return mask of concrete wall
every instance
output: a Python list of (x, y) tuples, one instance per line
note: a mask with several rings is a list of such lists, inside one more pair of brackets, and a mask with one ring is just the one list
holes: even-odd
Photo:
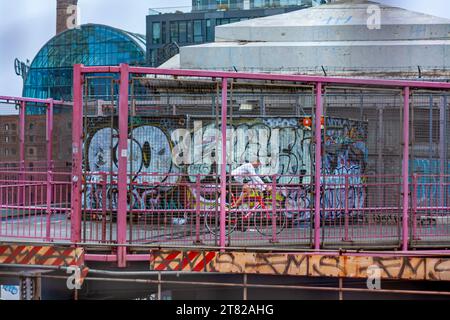
[(394, 41), (372, 42), (368, 41), (362, 42), (349, 41), (345, 42), (329, 42), (321, 43), (313, 42), (291, 43), (279, 42), (251, 43), (241, 44), (233, 42), (225, 43), (217, 43), (209, 45), (185, 47), (181, 48), (180, 61), (182, 68), (191, 69), (216, 69), (229, 68), (233, 66), (240, 70), (252, 68), (266, 70), (276, 69), (307, 68), (315, 69), (319, 66), (348, 69), (360, 69), (383, 70), (409, 68), (417, 66), (447, 68), (450, 64), (450, 39), (440, 41)]

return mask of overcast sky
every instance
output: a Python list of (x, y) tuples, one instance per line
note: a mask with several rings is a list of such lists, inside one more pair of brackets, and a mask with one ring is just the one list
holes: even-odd
[[(0, 95), (11, 95), (20, 96), (22, 91), (22, 79), (15, 75), (13, 63), (15, 58), (25, 61), (27, 58), (31, 61), (42, 46), (55, 34), (56, 6), (56, 0), (0, 0)], [(130, 31), (145, 34), (145, 17), (149, 8), (174, 7), (184, 7), (184, 12), (192, 0), (78, 0), (81, 8), (81, 23), (99, 23), (109, 25)], [(379, 2), (443, 17), (450, 18), (450, 4), (448, 0), (379, 0)]]

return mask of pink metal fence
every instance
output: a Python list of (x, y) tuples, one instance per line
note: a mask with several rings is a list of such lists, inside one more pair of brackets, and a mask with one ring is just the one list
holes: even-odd
[[(74, 243), (99, 243), (117, 245), (117, 259), (123, 267), (127, 258), (127, 245), (235, 247), (382, 248), (448, 247), (450, 239), (448, 208), (448, 107), (447, 97), (450, 84), (435, 82), (356, 79), (286, 75), (254, 74), (144, 68), (122, 65), (118, 67), (86, 67), (77, 64), (74, 68), (74, 97), (71, 134), (72, 171), (70, 176), (64, 173), (69, 162), (56, 158), (48, 141), (47, 158), (31, 170), (22, 155), (20, 162), (0, 164), (2, 184), (3, 234), (7, 236), (70, 240)], [(276, 156), (267, 155), (267, 159), (278, 159), (277, 170), (271, 170), (267, 161), (258, 171), (257, 176), (264, 179), (244, 190), (253, 176), (232, 173), (238, 165), (234, 163), (241, 144), (233, 142), (240, 136), (250, 141), (251, 130), (270, 128), (269, 142), (245, 143), (271, 146), (273, 137), (279, 136)], [(174, 149), (187, 141), (210, 152), (213, 160), (207, 163), (175, 164)], [(97, 74), (110, 74), (111, 91), (100, 98), (90, 87)], [(12, 228), (8, 211), (15, 205), (24, 226)], [(41, 219), (42, 227), (34, 226), (33, 219)], [(206, 134), (208, 129), (219, 129), (217, 134)], [(195, 134), (199, 129), (201, 133), (198, 141)], [(58, 220), (58, 227), (51, 218)]]
[[(410, 130), (417, 119), (414, 114), (423, 108), (416, 97), (426, 95), (445, 96), (450, 87), (448, 83), (297, 76), (141, 68), (124, 65), (117, 67), (86, 67), (77, 65), (74, 76), (74, 165), (74, 196), (83, 189), (81, 177), (94, 175), (86, 170), (89, 166), (81, 151), (82, 137), (89, 133), (82, 115), (89, 113), (89, 103), (94, 99), (81, 85), (83, 77), (88, 82), (88, 75), (94, 73), (116, 74), (117, 92), (102, 98), (110, 102), (110, 115), (101, 115), (103, 121), (109, 121), (111, 138), (107, 141), (114, 145), (108, 156), (115, 157), (115, 167), (107, 174), (117, 176), (96, 189), (107, 198), (101, 201), (117, 201), (117, 206), (107, 208), (105, 215), (111, 215), (111, 219), (101, 222), (96, 230), (89, 224), (87, 233), (82, 224), (86, 225), (82, 212), (90, 216), (99, 214), (101, 210), (86, 207), (87, 202), (75, 197), (72, 202), (73, 211), (76, 215), (74, 240), (109, 241), (121, 244), (143, 243), (189, 245), (197, 243), (220, 246), (279, 245), (299, 245), (312, 246), (317, 249), (329, 246), (398, 246), (406, 250), (411, 246), (429, 242), (440, 246), (450, 238), (444, 206), (418, 206), (414, 189), (438, 187), (441, 183), (442, 176), (427, 187), (419, 174), (412, 175), (415, 147), (403, 142), (412, 140)], [(181, 108), (190, 109), (187, 115), (203, 117), (209, 113), (218, 128), (225, 128), (236, 120), (244, 104), (243, 95), (252, 96), (252, 103), (264, 95), (264, 91), (247, 90), (244, 94), (237, 89), (238, 85), (264, 87), (266, 91), (278, 86), (286, 90), (304, 89), (308, 112), (296, 116), (311, 129), (312, 163), (308, 181), (286, 185), (276, 182), (289, 174), (277, 172), (272, 180), (274, 193), (266, 197), (248, 196), (249, 208), (229, 208), (227, 196), (233, 188), (239, 188), (241, 184), (231, 181), (226, 162), (217, 165), (216, 175), (207, 174), (211, 181), (206, 183), (199, 172), (198, 181), (190, 179), (193, 175), (185, 172), (170, 172), (164, 174), (165, 183), (156, 178), (149, 186), (142, 182), (147, 175), (155, 177), (162, 174), (157, 170), (151, 172), (129, 166), (139, 161), (133, 158), (133, 140), (139, 140), (134, 130), (141, 125), (135, 123), (140, 116), (158, 116), (160, 121), (182, 114)], [(355, 114), (351, 107), (360, 104), (359, 123), (367, 122), (370, 172), (353, 174), (348, 166), (347, 172), (326, 172), (326, 155), (332, 147), (327, 144), (333, 134), (323, 134), (337, 116), (346, 119)], [(288, 94), (281, 94), (270, 103), (258, 104), (253, 110), (274, 107), (264, 111), (266, 116), (279, 117), (284, 111), (282, 104), (288, 104)], [(299, 207), (286, 208), (287, 199), (278, 200), (277, 195), (285, 190), (297, 191)], [(168, 191), (157, 192), (158, 188), (171, 190), (175, 187), (185, 191), (176, 195), (175, 207), (161, 205), (174, 195)], [(222, 129), (217, 144), (227, 145), (227, 130)], [(226, 159), (227, 149), (216, 148), (222, 159)], [(356, 92), (360, 92), (360, 102), (349, 102)], [(422, 224), (430, 216), (429, 222), (440, 221), (433, 227)], [(108, 197), (108, 189), (114, 188), (116, 195)], [(264, 203), (264, 208), (253, 208), (258, 201)], [(209, 193), (209, 202), (204, 201), (203, 193)], [(125, 249), (120, 248), (119, 256), (124, 257)], [(241, 217), (259, 215), (259, 219)], [(190, 89), (182, 91), (187, 82)], [(375, 136), (378, 143), (371, 143)], [(212, 104), (208, 110), (208, 98)], [(319, 143), (323, 148), (315, 148)]]
[[(25, 98), (17, 98), (0, 96), (0, 106), (17, 106), (18, 115), (0, 116), (3, 128), (0, 133), (0, 139), (5, 143), (0, 151), (2, 160), (6, 157), (8, 161), (0, 161), (0, 239), (12, 241), (22, 239), (45, 241), (70, 241), (70, 201), (71, 197), (70, 168), (71, 159), (54, 156), (54, 145), (59, 151), (61, 147), (54, 137), (60, 134), (59, 130), (55, 132), (55, 119), (62, 120), (61, 114), (70, 110), (67, 114), (71, 115), (71, 105), (60, 101)], [(58, 107), (59, 114), (54, 116), (54, 107)], [(58, 123), (59, 126), (68, 127), (69, 123)], [(36, 115), (29, 115), (36, 111)]]

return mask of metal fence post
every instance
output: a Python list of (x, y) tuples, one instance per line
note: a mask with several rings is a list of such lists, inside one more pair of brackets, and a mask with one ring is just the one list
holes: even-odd
[(345, 207), (344, 226), (345, 230), (344, 237), (344, 241), (349, 241), (349, 203), (348, 199), (349, 195), (349, 177), (347, 173), (345, 176), (345, 194), (344, 192), (345, 200)]
[(416, 217), (417, 211), (417, 202), (418, 182), (418, 178), (416, 173), (414, 173), (412, 179), (413, 179), (412, 184), (413, 182), (412, 209), (412, 215), (413, 213), (412, 222), (412, 229), (413, 227), (412, 234), (412, 239), (415, 240), (420, 240), (417, 236), (417, 215)]
[(404, 87), (404, 102), (403, 111), (404, 115), (403, 120), (403, 162), (402, 166), (403, 192), (403, 199), (402, 230), (402, 250), (407, 252), (408, 248), (409, 237), (408, 222), (409, 200), (409, 133), (409, 105), (410, 87)]
[[(274, 174), (272, 177), (272, 225), (272, 240), (271, 238), (272, 243), (276, 243), (277, 241), (277, 228), (276, 230), (277, 216), (276, 197), (277, 192), (276, 191), (276, 180), (277, 176)], [(281, 212), (280, 215), (282, 214)]]
[(73, 100), (72, 123), (72, 182), (71, 205), (71, 242), (76, 243), (81, 241), (81, 216), (82, 206), (81, 199), (82, 177), (82, 129), (83, 107), (82, 76), (81, 69), (83, 65), (78, 64), (74, 65), (73, 78)]
[(447, 117), (446, 106), (446, 97), (442, 96), (439, 103), (439, 164), (439, 173), (440, 171), (439, 180), (440, 183), (439, 188), (439, 206), (443, 208), (445, 203), (444, 200), (444, 191), (443, 176), (446, 172), (446, 152), (447, 144), (446, 146), (447, 138), (446, 121)]
[(51, 224), (52, 204), (52, 189), (53, 185), (52, 181), (53, 177), (51, 170), (47, 171), (46, 194), (46, 241), (50, 241), (51, 239)]
[(53, 99), (51, 99), (47, 106), (46, 119), (46, 140), (47, 162), (47, 170), (50, 171), (53, 169), (53, 137), (54, 115), (54, 103)]
[(120, 64), (120, 80), (119, 103), (119, 140), (118, 144), (119, 148), (118, 173), (118, 199), (117, 222), (117, 241), (119, 246), (117, 251), (118, 257), (118, 267), (126, 267), (126, 249), (125, 245), (127, 240), (126, 238), (127, 232), (126, 228), (127, 216), (127, 181), (128, 145), (128, 116), (129, 112), (128, 107), (129, 85), (129, 66), (126, 64)]
[(106, 228), (107, 208), (107, 175), (105, 172), (101, 172), (102, 181), (101, 182), (102, 189), (101, 191), (102, 201), (101, 206), (102, 204), (102, 242), (106, 242)]
[(322, 149), (321, 136), (321, 120), (323, 111), (322, 108), (322, 83), (317, 81), (316, 86), (316, 97), (315, 124), (315, 200), (314, 227), (314, 249), (319, 251), (320, 247), (320, 225), (321, 217), (320, 219), (321, 207), (320, 203), (321, 193), (321, 165), (322, 157), (321, 153)]
[(47, 209), (46, 212), (47, 216), (46, 221), (46, 240), (50, 242), (51, 224), (52, 205), (53, 199), (53, 193), (52, 186), (53, 188), (52, 180), (53, 160), (52, 162), (53, 157), (52, 153), (53, 149), (53, 138), (53, 111), (54, 103), (52, 98), (47, 105), (46, 116), (46, 137), (47, 167), (46, 200)]
[(222, 90), (221, 129), (221, 139), (222, 143), (221, 156), (220, 187), (221, 187), (220, 200), (220, 234), (219, 245), (221, 250), (225, 249), (226, 229), (226, 170), (227, 152), (226, 144), (227, 138), (226, 132), (227, 126), (227, 101), (228, 97), (227, 86), (227, 78), (222, 78)]
[[(20, 145), (19, 149), (20, 167), (20, 174), (19, 176), (20, 184), (23, 184), (25, 179), (25, 124), (26, 104), (24, 101), (20, 101), (19, 118), (19, 139)], [(19, 204), (25, 204), (25, 187), (21, 187), (19, 194)]]
[(196, 194), (195, 201), (196, 199), (196, 204), (195, 206), (196, 210), (195, 229), (195, 236), (196, 234), (195, 240), (195, 244), (199, 244), (201, 243), (200, 236), (200, 176), (198, 173), (196, 176), (195, 190)]
[[(19, 117), (19, 136), (20, 146), (19, 150), (20, 166), (21, 176), (22, 176), (24, 171), (25, 171), (25, 123), (26, 107), (26, 103), (23, 101), (20, 102)], [(20, 179), (23, 180), (23, 177)]]

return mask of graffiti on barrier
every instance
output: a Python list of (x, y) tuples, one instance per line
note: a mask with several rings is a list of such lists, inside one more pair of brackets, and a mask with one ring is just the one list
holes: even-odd
[[(175, 209), (192, 207), (199, 198), (203, 208), (214, 208), (218, 206), (219, 192), (218, 188), (221, 147), (220, 127), (211, 119), (193, 120), (187, 121), (185, 117), (137, 117), (130, 121), (127, 158), (128, 184), (134, 186), (128, 190), (128, 209)], [(227, 128), (227, 173), (248, 161), (254, 154), (261, 160), (262, 166), (256, 171), (266, 183), (272, 183), (272, 177), (276, 177), (276, 184), (285, 207), (301, 215), (300, 219), (309, 220), (309, 209), (312, 203), (311, 188), (314, 151), (311, 128), (304, 125), (303, 118), (273, 118), (236, 119)], [(361, 185), (361, 178), (367, 162), (367, 123), (345, 119), (326, 118), (325, 146), (323, 172), (326, 186), (322, 199), (324, 207), (336, 209), (326, 211), (329, 216), (336, 217), (344, 206), (343, 192), (348, 192), (350, 209), (361, 208), (364, 203), (364, 189)], [(86, 180), (83, 199), (85, 208), (100, 209), (105, 202), (109, 209), (117, 209), (117, 175), (119, 158), (117, 118), (88, 118), (84, 143), (84, 170), (90, 173)], [(342, 179), (345, 174), (350, 175), (347, 191), (342, 188), (346, 183)], [(202, 187), (198, 190), (197, 179)]]
[(448, 185), (448, 177), (443, 177), (439, 175), (446, 172), (444, 171), (450, 172), (450, 162), (445, 163), (438, 159), (415, 158), (417, 159), (410, 160), (410, 172), (418, 174), (417, 185), (417, 190), (416, 194), (417, 198), (417, 206), (419, 207), (440, 205), (445, 204), (450, 195), (450, 189)]
[(166, 271), (179, 271), (235, 273), (281, 275), (327, 277), (367, 278), (369, 268), (375, 267), (379, 269), (381, 278), (386, 279), (431, 280), (450, 281), (450, 258), (440, 257), (432, 257), (388, 256), (384, 257), (374, 256), (330, 255), (274, 253), (234, 252), (223, 252), (209, 251), (205, 252), (197, 251), (168, 251), (152, 250), (150, 262), (151, 270)]
[[(325, 214), (327, 218), (339, 218), (343, 213), (347, 203), (347, 207), (352, 210), (362, 208), (364, 204), (365, 194), (365, 189), (362, 185), (362, 175), (365, 171), (368, 160), (368, 150), (366, 145), (368, 128), (367, 122), (344, 119), (332, 118), (326, 118), (326, 133), (324, 141), (323, 172), (324, 176), (321, 181), (325, 186), (324, 194), (322, 198), (322, 207), (327, 208), (333, 208), (336, 210), (327, 210)], [(348, 180), (346, 183), (346, 175), (348, 175)]]

